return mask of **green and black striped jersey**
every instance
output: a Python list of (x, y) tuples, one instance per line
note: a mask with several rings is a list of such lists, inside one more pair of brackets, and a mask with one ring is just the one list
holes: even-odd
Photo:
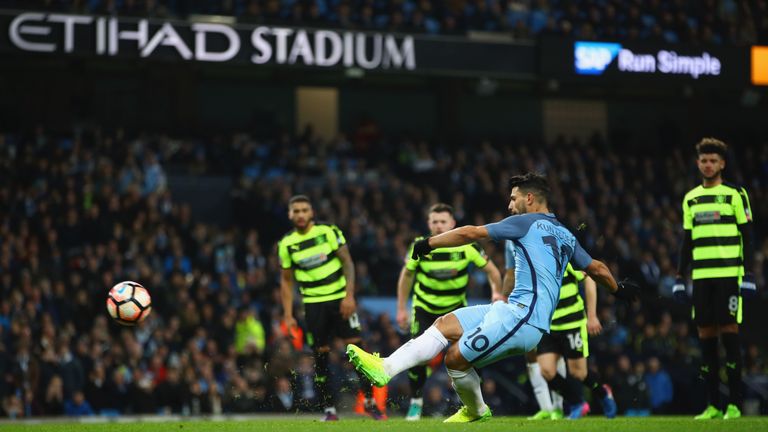
[[(429, 255), (418, 260), (411, 259), (412, 243), (406, 258), (406, 269), (416, 272), (416, 280), (414, 284), (413, 306), (434, 314), (443, 314), (466, 305), (466, 290), (469, 280), (468, 268), (471, 262), (479, 268), (485, 267), (488, 262), (484, 252), (478, 244), (472, 244), (455, 247), (434, 249)], [(414, 241), (418, 241), (421, 237)]]
[(585, 279), (585, 274), (581, 271), (575, 270), (570, 263), (568, 263), (562, 281), (558, 302), (552, 317), (550, 329), (556, 331), (569, 330), (577, 328), (585, 324), (587, 319), (585, 310), (585, 306), (579, 291), (579, 283)]
[(298, 284), (305, 303), (316, 303), (330, 301), (344, 298), (346, 294), (346, 279), (343, 273), (343, 266), (341, 261), (336, 255), (338, 249), (346, 243), (344, 236), (340, 229), (334, 225), (316, 223), (307, 232), (302, 234), (295, 230), (288, 233), (279, 241), (278, 250), (282, 269), (293, 269), (295, 278)]
[(751, 222), (751, 210), (748, 196), (745, 189), (728, 183), (723, 183), (717, 186), (705, 188), (701, 185), (688, 192), (683, 199), (683, 229), (691, 231), (692, 247), (692, 280), (717, 278), (738, 277), (743, 275), (743, 251), (741, 235), (738, 226)]

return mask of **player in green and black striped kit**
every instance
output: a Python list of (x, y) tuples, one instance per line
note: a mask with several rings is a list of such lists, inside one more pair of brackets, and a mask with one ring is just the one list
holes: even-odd
[[(398, 282), (397, 321), (402, 330), (408, 329), (409, 320), (411, 337), (415, 338), (423, 333), (439, 317), (466, 305), (466, 290), (469, 280), (469, 265), (473, 264), (486, 273), (493, 293), (492, 300), (502, 300), (500, 271), (485, 255), (484, 251), (476, 243), (457, 247), (437, 249), (420, 260), (413, 260), (410, 246)], [(406, 420), (420, 420), (423, 403), (422, 392), (427, 376), (427, 366), (418, 366), (411, 369), (408, 374), (411, 386), (412, 397)], [(450, 205), (439, 203), (431, 206), (428, 215), (428, 225), (431, 235), (437, 235), (455, 228), (454, 210)], [(412, 285), (414, 290), (411, 313), (407, 310), (406, 305)], [(414, 242), (423, 238), (419, 237)]]
[[(354, 265), (343, 234), (337, 226), (313, 222), (314, 215), (309, 198), (303, 195), (296, 195), (289, 200), (289, 217), (295, 229), (285, 235), (278, 244), (278, 249), (281, 266), (281, 293), (285, 325), (289, 328), (298, 325), (293, 315), (293, 297), (294, 281), (298, 283), (305, 309), (308, 344), (312, 347), (315, 360), (315, 380), (325, 412), (324, 420), (338, 420), (333, 398), (328, 388), (329, 369), (328, 360), (331, 342), (334, 337), (342, 338), (345, 343), (359, 343), (361, 339), (354, 295)], [(359, 374), (360, 385), (366, 397), (366, 410), (375, 420), (384, 418), (372, 399), (372, 388), (368, 379)]]
[[(702, 184), (687, 193), (682, 202), (684, 236), (680, 255), (677, 280), (673, 289), (675, 300), (687, 304), (685, 280), (689, 267), (692, 267), (693, 293), (693, 318), (696, 323), (702, 349), (703, 362), (701, 368), (701, 376), (707, 383), (709, 405), (696, 419), (741, 418), (742, 388), (742, 361), (738, 334), (742, 308), (741, 298), (756, 295), (756, 284), (753, 276), (754, 256), (752, 217), (748, 195), (745, 189), (723, 181), (722, 177), (727, 150), (726, 144), (714, 138), (705, 138), (697, 144), (697, 164), (703, 179)], [(726, 371), (729, 389), (729, 402), (723, 414), (719, 398), (719, 374), (718, 337), (722, 340), (726, 354)]]

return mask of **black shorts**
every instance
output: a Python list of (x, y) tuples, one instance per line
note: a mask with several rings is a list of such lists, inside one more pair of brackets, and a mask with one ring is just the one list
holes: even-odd
[(415, 306), (412, 310), (410, 333), (411, 338), (415, 338), (425, 332), (435, 321), (438, 318), (443, 315), (433, 314)]
[(738, 278), (726, 278), (702, 279), (693, 281), (693, 318), (696, 325), (700, 327), (731, 324), (738, 324), (741, 320), (741, 303)]
[(537, 354), (553, 353), (558, 354), (568, 359), (576, 359), (590, 356), (589, 355), (588, 335), (586, 329), (586, 322), (581, 327), (569, 330), (555, 331), (550, 331), (550, 334), (544, 333), (537, 347)]
[(357, 313), (353, 314), (349, 319), (345, 320), (341, 317), (340, 308), (341, 299), (325, 302), (304, 304), (306, 324), (306, 336), (308, 344), (313, 348), (317, 348), (325, 346), (329, 346), (333, 338), (352, 339), (360, 337), (360, 326)]

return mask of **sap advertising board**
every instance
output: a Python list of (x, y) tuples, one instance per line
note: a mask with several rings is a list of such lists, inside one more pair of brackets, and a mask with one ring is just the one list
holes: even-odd
[(663, 49), (650, 52), (643, 52), (626, 48), (619, 43), (575, 41), (574, 46), (574, 68), (576, 73), (580, 75), (602, 75), (610, 67), (622, 74), (640, 74), (685, 76), (695, 79), (706, 76), (721, 76), (723, 65), (719, 58), (705, 51), (698, 55), (685, 55), (671, 49)]

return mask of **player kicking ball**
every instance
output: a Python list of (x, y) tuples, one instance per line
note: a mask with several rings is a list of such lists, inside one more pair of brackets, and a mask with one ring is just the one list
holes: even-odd
[(490, 238), (496, 241), (512, 240), (515, 246), (516, 272), (515, 285), (507, 303), (501, 302), (462, 308), (442, 316), (420, 336), (409, 341), (387, 358), (368, 353), (353, 344), (347, 345), (347, 353), (355, 368), (368, 377), (374, 385), (383, 386), (394, 376), (417, 365), (424, 364), (448, 347), (444, 362), (454, 388), (463, 404), (459, 411), (444, 421), (448, 423), (462, 423), (488, 420), (492, 415), (481, 394), (481, 381), (476, 369), (514, 355), (524, 354), (537, 346), (543, 334), (548, 333), (553, 312), (558, 301), (560, 287), (565, 267), (570, 261), (575, 268), (583, 270), (600, 284), (608, 287), (613, 294), (622, 299), (631, 300), (638, 298), (639, 286), (628, 282), (617, 283), (605, 264), (591, 258), (574, 237), (555, 217), (548, 209), (549, 182), (543, 176), (531, 173), (510, 178), (511, 191), (509, 209), (513, 215), (499, 222), (481, 226), (465, 226), (416, 242), (413, 249), (414, 260), (427, 255), (435, 248), (458, 246)]

